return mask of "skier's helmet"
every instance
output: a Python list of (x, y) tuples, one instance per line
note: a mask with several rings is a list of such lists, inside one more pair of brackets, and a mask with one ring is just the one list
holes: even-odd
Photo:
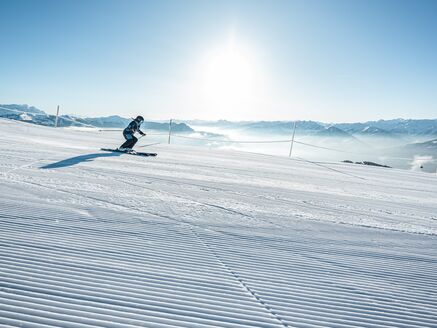
[(144, 118), (141, 116), (137, 116), (135, 120), (139, 122), (144, 122)]

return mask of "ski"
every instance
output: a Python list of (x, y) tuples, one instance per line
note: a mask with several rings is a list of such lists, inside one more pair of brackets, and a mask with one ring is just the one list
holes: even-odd
[(129, 151), (124, 151), (116, 149), (101, 148), (102, 151), (116, 152), (123, 153), (131, 155), (141, 156), (146, 157), (152, 157), (157, 156), (157, 153), (143, 152), (138, 152), (133, 150)]

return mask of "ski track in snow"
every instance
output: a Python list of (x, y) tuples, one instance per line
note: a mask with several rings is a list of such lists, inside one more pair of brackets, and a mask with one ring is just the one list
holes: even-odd
[(98, 148), (117, 145), (121, 138), (96, 132), (49, 128), (4, 120), (0, 120), (0, 278), (0, 327), (437, 327), (437, 178), (429, 174), (341, 164), (316, 165), (305, 161), (231, 151), (218, 151), (178, 146), (157, 145), (152, 149), (160, 154), (155, 158), (144, 158), (99, 152)]

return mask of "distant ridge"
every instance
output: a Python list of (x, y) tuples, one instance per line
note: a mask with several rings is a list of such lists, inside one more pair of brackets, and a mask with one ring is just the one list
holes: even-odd
[[(437, 119), (402, 119), (398, 119), (348, 123), (326, 123), (308, 120), (297, 121), (296, 134), (343, 136), (376, 136), (390, 138), (396, 138), (402, 135), (437, 136)], [(237, 129), (249, 133), (260, 133), (284, 135), (291, 135), (295, 121), (245, 121), (235, 122), (224, 120), (213, 121), (199, 120), (179, 120), (180, 123), (173, 123), (173, 131), (184, 132), (190, 132), (195, 131), (189, 126), (207, 126), (225, 129)], [(54, 125), (55, 116), (47, 114), (36, 107), (25, 104), (0, 104), (0, 117), (23, 121), (47, 126)], [(106, 128), (121, 128), (127, 125), (131, 119), (115, 115), (103, 117), (81, 117), (74, 115), (60, 115), (59, 126), (88, 126)], [(168, 123), (146, 122), (145, 127), (150, 129), (163, 130), (168, 130)]]
[[(46, 126), (55, 126), (56, 115), (50, 115), (35, 107), (25, 104), (21, 105), (15, 104), (0, 104), (0, 117)], [(83, 127), (112, 128), (123, 128), (127, 126), (131, 120), (130, 118), (126, 118), (116, 115), (104, 117), (95, 117), (93, 118), (81, 117), (73, 115), (59, 115), (58, 126), (61, 127), (70, 127), (68, 126)], [(169, 123), (148, 122), (146, 121), (143, 126), (147, 129), (160, 130), (169, 130)], [(174, 123), (172, 126), (172, 130), (178, 132), (193, 132), (194, 130), (184, 123)]]
[[(408, 135), (437, 136), (437, 119), (421, 119), (417, 120), (411, 119), (395, 119), (391, 120), (383, 120), (363, 122), (347, 123), (326, 123), (314, 121), (297, 121), (296, 132), (306, 134), (315, 134), (328, 132), (341, 134), (341, 131), (351, 135), (376, 135), (382, 137), (395, 137), (399, 135)], [(194, 126), (203, 126), (220, 127), (226, 129), (238, 129), (247, 132), (269, 133), (291, 135), (295, 121), (269, 121), (247, 122), (213, 121), (201, 121), (195, 120), (186, 122)], [(334, 127), (330, 130), (325, 130), (331, 127)]]

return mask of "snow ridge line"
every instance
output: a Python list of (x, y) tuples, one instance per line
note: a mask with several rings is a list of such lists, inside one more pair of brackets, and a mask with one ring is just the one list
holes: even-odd
[[(282, 326), (286, 328), (291, 327), (267, 304), (239, 277), (237, 273), (232, 270), (229, 266), (224, 263), (221, 259), (212, 249), (208, 244), (204, 242), (194, 230), (195, 225), (188, 222), (179, 220), (174, 217), (178, 216), (170, 206), (168, 207), (173, 214), (173, 217), (161, 215), (159, 214), (147, 211), (141, 211), (138, 209), (134, 208), (124, 205), (111, 203), (111, 204), (119, 206), (129, 210), (132, 210), (140, 212), (145, 212), (152, 215), (173, 221), (174, 221), (181, 226), (188, 226), (190, 230), (194, 235), (208, 250), (225, 269), (232, 274), (232, 275), (244, 289), (265, 309), (278, 321), (280, 322)], [(108, 203), (107, 202), (97, 198), (86, 196), (80, 195), (73, 193), (74, 195), (82, 197), (99, 201), (104, 203)], [(160, 196), (157, 191), (153, 190), (154, 189), (144, 188), (151, 191), (163, 202), (167, 204)], [(36, 185), (44, 187), (43, 185), (35, 184)], [(119, 182), (121, 180), (115, 179)], [(67, 192), (62, 190), (58, 191)], [(137, 186), (143, 188), (143, 186)], [(203, 205), (209, 205), (208, 203)], [(225, 210), (225, 208), (221, 208)]]
[[(166, 321), (173, 320), (174, 323), (176, 319), (171, 316), (176, 316), (179, 323), (182, 321), (186, 324), (190, 323), (189, 327), (195, 327), (204, 328), (208, 327), (207, 324), (216, 326), (220, 320), (223, 320), (220, 325), (222, 327), (226, 327), (230, 328), (244, 324), (257, 326), (257, 322), (259, 325), (259, 322), (254, 321), (253, 318), (247, 317), (250, 313), (246, 311), (244, 317), (240, 312), (240, 308), (238, 304), (234, 304), (234, 306), (237, 306), (237, 314), (240, 316), (238, 318), (234, 317), (234, 311), (236, 311), (236, 308), (222, 309), (223, 302), (216, 298), (214, 298), (214, 307), (210, 309), (214, 311), (220, 311), (214, 315), (209, 312), (201, 311), (203, 312), (198, 312), (194, 309), (194, 313), (192, 308), (188, 308), (184, 307), (183, 308), (179, 305), (172, 304), (173, 311), (171, 314), (167, 314), (160, 312), (154, 312), (160, 309), (156, 307), (162, 306), (165, 303), (159, 302), (159, 304), (155, 303), (161, 300), (157, 299), (153, 300), (153, 308), (141, 301), (140, 304), (143, 308), (141, 308), (145, 311), (152, 311), (160, 318), (163, 314), (165, 318), (161, 319)], [(57, 276), (56, 280), (58, 284), (64, 285), (64, 292), (70, 293), (68, 294), (57, 295), (69, 298), (78, 290), (72, 290), (71, 288), (67, 290), (66, 283), (69, 282), (79, 281), (78, 278), (70, 278), (68, 275), (68, 270), (63, 273), (57, 273), (51, 276), (52, 280), (49, 282), (54, 284), (53, 277)], [(118, 290), (118, 297), (119, 295), (117, 306), (128, 305), (134, 305), (138, 303), (139, 298), (125, 298), (129, 296), (127, 286), (128, 288), (131, 284), (122, 277), (120, 279), (125, 282), (122, 288)], [(102, 297), (107, 298), (109, 294), (107, 289), (101, 289), (105, 287), (95, 283), (94, 284), (92, 278), (91, 280), (81, 275), (81, 279), (86, 279), (83, 281), (88, 281), (87, 286), (90, 288), (99, 288), (93, 298), (87, 301), (99, 301), (98, 296)], [(45, 286), (41, 284), (46, 280), (46, 277), (39, 276), (39, 278), (35, 276), (32, 279), (32, 285), (29, 285), (26, 281), (26, 285), (32, 290), (30, 291), (39, 292), (46, 292), (42, 289)], [(31, 318), (27, 319), (30, 321), (35, 320), (39, 320), (39, 322), (43, 322), (41, 320), (47, 320), (51, 319), (44, 313), (40, 312), (33, 313), (33, 319)], [(251, 313), (260, 313), (260, 310), (257, 304), (248, 298), (247, 299), (247, 295), (241, 293), (241, 289), (238, 288), (240, 295), (244, 295), (245, 302), (250, 300), (252, 304), (249, 306), (254, 310), (256, 310)], [(19, 310), (15, 307), (10, 309), (8, 308), (6, 311), (12, 310), (8, 316), (13, 316), (17, 312), (22, 311), (23, 308), (28, 312), (32, 310), (27, 310), (30, 307), (23, 303)], [(269, 322), (274, 322), (274, 318), (269, 317), (269, 321), (262, 321), (265, 325), (265, 327), (275, 327), (276, 323), (268, 325)], [(93, 320), (99, 320), (105, 317), (100, 317), (100, 315), (104, 315), (105, 313), (93, 314)], [(193, 313), (196, 314), (196, 319), (200, 326), (195, 325), (191, 323)], [(71, 323), (71, 320), (75, 320), (74, 317), (66, 317), (63, 319), (67, 319), (69, 323), (69, 327), (73, 327), (73, 323)], [(211, 255), (206, 248), (202, 253), (207, 256), (203, 259), (211, 258)], [(193, 241), (195, 240), (197, 245), (197, 240), (191, 235), (190, 231), (187, 231), (187, 237), (190, 236), (190, 240)], [(17, 284), (9, 286), (12, 288), (22, 288)], [(206, 275), (210, 277), (211, 281), (214, 281), (214, 276), (210, 275)], [(120, 327), (113, 323), (112, 327)], [(85, 309), (78, 309), (84, 313)], [(94, 321), (94, 328), (98, 322)], [(192, 297), (189, 292), (187, 297)], [(27, 258), (30, 260), (33, 258), (31, 256)], [(123, 311), (123, 308), (117, 308), (121, 311)], [(109, 327), (106, 321), (105, 327)], [(1, 322), (5, 323), (0, 318), (0, 326)], [(226, 278), (226, 280), (230, 281), (230, 278)], [(37, 319), (43, 317), (47, 319)], [(22, 283), (21, 280), (16, 282)], [(129, 323), (133, 323), (133, 321), (129, 321)], [(232, 285), (237, 286), (237, 283)], [(118, 254), (122, 256), (122, 253)], [(81, 259), (85, 259), (82, 256)], [(8, 268), (12, 269), (12, 266)], [(35, 272), (35, 269), (31, 270)], [(23, 301), (23, 297), (20, 297)], [(165, 233), (168, 234), (167, 230)], [(86, 303), (91, 305), (91, 303)], [(0, 313), (2, 310), (0, 308)], [(61, 325), (66, 327), (66, 325)], [(266, 313), (263, 314), (266, 316)], [(13, 283), (13, 281), (9, 283)], [(203, 325), (199, 324), (203, 323)], [(131, 303), (134, 302), (135, 304)], [(116, 257), (119, 258), (119, 256)], [(44, 284), (47, 285), (47, 283)], [(164, 325), (161, 326), (164, 327)]]
[(281, 316), (277, 313), (264, 301), (249, 287), (239, 275), (226, 264), (223, 261), (210, 246), (210, 245), (205, 242), (197, 233), (193, 228), (191, 224), (187, 224), (190, 230), (196, 237), (213, 255), (217, 260), (226, 270), (232, 274), (232, 275), (248, 293), (250, 293), (252, 297), (256, 299), (256, 301), (262, 305), (275, 319), (279, 321), (282, 326), (286, 328), (291, 327), (280, 317)]
[[(428, 286), (425, 283), (426, 280), (422, 281), (423, 280), (419, 279), (418, 278), (416, 286), (425, 288)], [(246, 261), (248, 267), (256, 268), (257, 263), (253, 261)], [(296, 272), (296, 276), (297, 275), (303, 276), (305, 274), (305, 270), (304, 272)], [(428, 275), (432, 272), (421, 270), (422, 274), (428, 274)], [(53, 248), (46, 248), (46, 252), (54, 251), (53, 250)], [(196, 260), (190, 257), (186, 257), (186, 259), (191, 261), (195, 261)], [(137, 253), (133, 253), (133, 255), (132, 259), (136, 258)], [(263, 271), (266, 271), (261, 269), (260, 268), (259, 272), (262, 276)], [(120, 254), (118, 253), (112, 253), (113, 256)], [(40, 239), (38, 235), (35, 239), (35, 240)], [(234, 258), (229, 258), (233, 261), (237, 259)], [(6, 231), (8, 231), (7, 228), (2, 228)], [(319, 260), (318, 258), (314, 258), (314, 260)], [(163, 253), (163, 257), (167, 256)], [(325, 261), (326, 263), (330, 263), (329, 261)], [(369, 279), (369, 285), (371, 281), (371, 279)], [(70, 247), (67, 249), (71, 251)], [(220, 248), (220, 250), (225, 250), (222, 248)], [(270, 264), (274, 264), (276, 262), (274, 262)], [(5, 239), (5, 243), (6, 241), (8, 239)], [(280, 276), (279, 274), (278, 279)], [(312, 283), (315, 284), (315, 282)], [(86, 239), (81, 239), (84, 240)], [(401, 294), (400, 297), (401, 299)]]

